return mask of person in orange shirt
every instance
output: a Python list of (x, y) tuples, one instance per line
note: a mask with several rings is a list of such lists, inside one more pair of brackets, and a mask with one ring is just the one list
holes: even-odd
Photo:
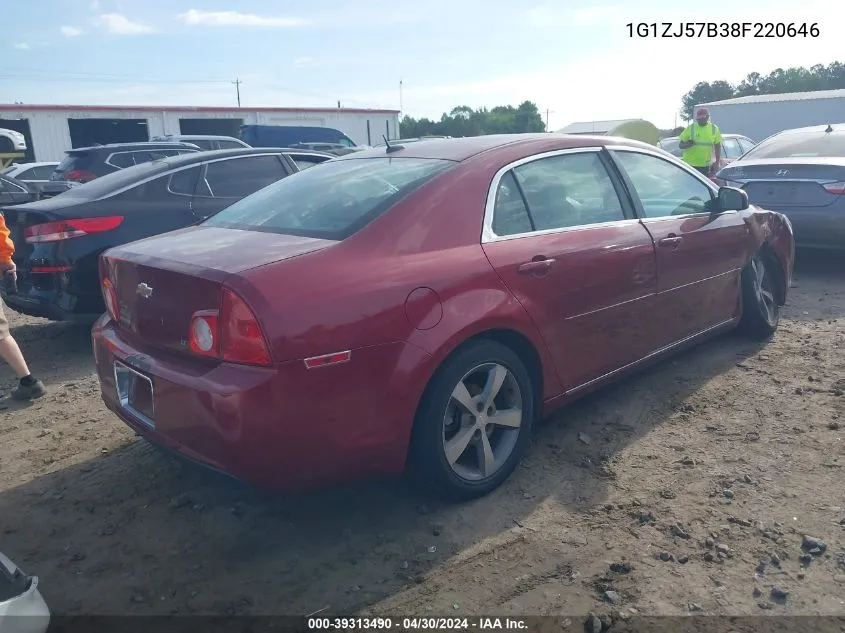
[[(19, 378), (19, 385), (12, 391), (12, 397), (17, 400), (31, 400), (42, 397), (46, 391), (42, 382), (31, 375), (28, 366), (18, 345), (10, 332), (9, 325), (5, 315), (2, 299), (0, 299), (0, 357), (8, 363)], [(5, 280), (7, 275), (11, 275), (14, 280), (16, 276), (16, 267), (12, 259), (15, 249), (14, 244), (10, 237), (10, 232), (6, 225), (2, 213), (0, 213), (0, 275)]]

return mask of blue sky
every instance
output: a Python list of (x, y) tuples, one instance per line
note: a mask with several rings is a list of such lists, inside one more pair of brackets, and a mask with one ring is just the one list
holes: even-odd
[[(4, 6), (4, 63), (0, 69), (0, 102), (87, 104), (235, 105), (234, 78), (240, 77), (243, 106), (334, 106), (399, 108), (400, 80), (405, 114), (435, 117), (457, 105), (490, 106), (532, 100), (549, 116), (552, 130), (574, 121), (642, 117), (662, 126), (672, 125), (682, 96), (697, 80), (740, 80), (751, 70), (766, 73), (778, 67), (845, 61), (845, 51), (837, 41), (845, 12), (835, 10), (833, 0), (742, 0), (683, 3), (676, 0), (588, 1), (497, 0), (313, 0), (297, 3), (263, 0), (37, 0)], [(700, 22), (704, 21), (818, 23), (819, 37), (802, 39), (674, 39), (629, 37), (627, 22)]]

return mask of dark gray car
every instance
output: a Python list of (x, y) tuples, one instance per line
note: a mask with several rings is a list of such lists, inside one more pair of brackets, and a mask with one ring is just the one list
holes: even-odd
[(792, 222), (797, 247), (845, 248), (845, 124), (834, 124), (786, 130), (764, 140), (740, 159), (719, 171), (717, 177), (725, 181), (727, 185), (744, 189), (747, 193), (751, 204), (782, 213)]

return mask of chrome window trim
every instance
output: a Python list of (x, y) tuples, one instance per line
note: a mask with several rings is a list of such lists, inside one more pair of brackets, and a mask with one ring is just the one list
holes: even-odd
[[(497, 235), (493, 229), (494, 212), (496, 197), (501, 180), (507, 173), (519, 166), (547, 158), (567, 155), (592, 153), (599, 154), (605, 146), (584, 146), (586, 147), (569, 148), (545, 152), (521, 158), (511, 162), (498, 170), (494, 176), (489, 187), (486, 200), (481, 239), (482, 244), (530, 237), (550, 235), (578, 230), (601, 228), (613, 226), (623, 226), (638, 222), (638, 219), (624, 218), (615, 221), (587, 224), (528, 232), (504, 236)], [(620, 199), (620, 208), (624, 207)], [(611, 178), (609, 172), (607, 178)]]
[(26, 194), (30, 193), (26, 188), (19, 185), (11, 180), (7, 178), (0, 178), (0, 181), (5, 185), (6, 189), (9, 193), (22, 193)]
[[(108, 156), (104, 162), (107, 165), (119, 170), (126, 169), (127, 167), (118, 166), (111, 162), (113, 157), (124, 154), (132, 154), (135, 152), (131, 150), (119, 152), (114, 152), (108, 155)], [(132, 166), (136, 165), (133, 155), (133, 165)]]

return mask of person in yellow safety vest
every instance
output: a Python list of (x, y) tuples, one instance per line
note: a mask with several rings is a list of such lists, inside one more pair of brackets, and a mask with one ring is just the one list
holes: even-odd
[[(718, 126), (710, 121), (710, 110), (706, 107), (698, 107), (695, 111), (695, 121), (688, 126), (679, 136), (679, 148), (683, 151), (682, 160), (706, 176), (710, 176), (722, 166), (721, 149), (721, 134)], [(713, 161), (715, 153), (715, 163)]]

